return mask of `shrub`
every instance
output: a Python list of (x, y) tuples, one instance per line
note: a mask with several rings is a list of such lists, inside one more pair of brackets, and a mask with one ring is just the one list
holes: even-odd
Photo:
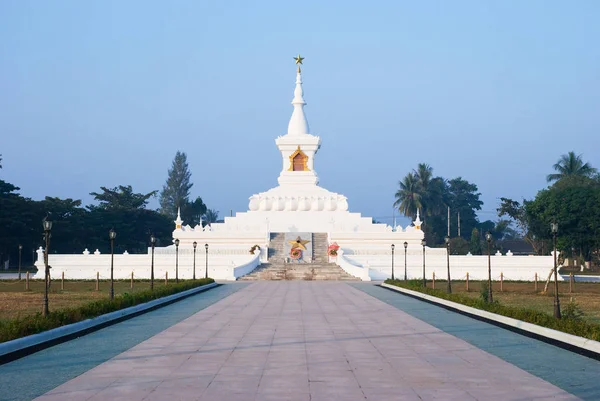
[(576, 302), (571, 298), (569, 304), (568, 302), (562, 312), (562, 317), (568, 319), (578, 320), (579, 322), (584, 315), (584, 313)]
[(91, 302), (76, 308), (69, 308), (52, 311), (45, 317), (40, 313), (33, 315), (0, 321), (0, 343), (22, 337), (34, 334), (99, 316), (108, 313), (184, 291), (214, 282), (212, 278), (190, 281), (185, 281), (181, 283), (138, 292), (131, 294), (127, 293), (115, 297), (114, 300), (104, 299)]
[(480, 299), (485, 302), (487, 302), (489, 297), (489, 286), (488, 282), (485, 281), (481, 283), (480, 290)]
[[(460, 294), (448, 294), (444, 291), (429, 288), (417, 287), (408, 282), (397, 280), (386, 280), (385, 283), (417, 291), (440, 298), (494, 313), (541, 326), (598, 341), (600, 341), (600, 325), (588, 322), (579, 318), (573, 317), (578, 306), (576, 305), (567, 306), (564, 310), (564, 319), (557, 319), (550, 315), (542, 312), (530, 309), (513, 307), (503, 305), (498, 302), (488, 303), (480, 298), (473, 298)], [(570, 307), (571, 311), (567, 312)]]

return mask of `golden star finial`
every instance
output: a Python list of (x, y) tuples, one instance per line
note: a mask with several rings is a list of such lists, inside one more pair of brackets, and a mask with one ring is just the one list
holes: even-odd
[(304, 63), (302, 63), (304, 59), (304, 58), (300, 56), (300, 54), (299, 53), (297, 57), (294, 57), (294, 59), (296, 63), (297, 66), (298, 64), (298, 68), (297, 72), (300, 73), (301, 71), (300, 65)]
[(299, 236), (296, 240), (290, 240), (287, 242), (291, 245), (291, 249), (295, 249), (298, 248), (302, 250), (307, 250), (305, 246), (305, 245), (309, 243), (311, 241), (306, 240), (302, 240)]

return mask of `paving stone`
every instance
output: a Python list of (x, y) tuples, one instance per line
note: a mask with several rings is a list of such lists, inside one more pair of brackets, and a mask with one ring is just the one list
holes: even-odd
[(343, 283), (315, 282), (256, 282), (176, 324), (42, 396), (38, 400), (70, 399), (185, 400), (344, 400), (487, 400), (491, 399), (514, 400), (549, 399), (572, 400), (576, 397), (496, 356), (486, 352), (358, 289)]

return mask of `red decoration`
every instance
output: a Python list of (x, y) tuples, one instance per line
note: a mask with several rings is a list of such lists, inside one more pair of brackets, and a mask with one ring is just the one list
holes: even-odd
[(331, 256), (337, 256), (337, 251), (338, 251), (340, 247), (335, 242), (331, 244), (330, 244), (328, 248), (328, 255)]
[(290, 251), (290, 257), (295, 260), (301, 259), (302, 257), (302, 250), (298, 248), (295, 248)]

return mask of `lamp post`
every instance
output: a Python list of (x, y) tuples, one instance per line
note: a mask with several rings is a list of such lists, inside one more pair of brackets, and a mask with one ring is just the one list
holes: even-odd
[(46, 218), (43, 220), (43, 224), (45, 243), (44, 259), (45, 269), (45, 286), (43, 308), (43, 316), (47, 316), (49, 314), (48, 299), (48, 286), (49, 270), (48, 255), (51, 231), (52, 226), (52, 222)]
[(208, 252), (209, 246), (206, 242), (205, 247), (205, 259), (206, 263), (205, 274), (205, 278), (208, 278)]
[(20, 243), (18, 246), (19, 251), (18, 268), (18, 280), (21, 280), (21, 273), (22, 255), (22, 249), (23, 247)]
[(421, 242), (422, 247), (423, 251), (423, 287), (426, 288), (426, 281), (425, 262), (425, 253), (426, 241), (423, 239)]
[(193, 243), (193, 280), (196, 280), (196, 253), (197, 243), (195, 240)]
[(490, 232), (488, 231), (485, 235), (486, 240), (488, 245), (488, 285), (489, 289), (488, 294), (488, 302), (491, 303), (493, 302), (493, 298), (492, 283), (491, 279), (492, 275), (491, 274), (491, 248), (492, 236)]
[(577, 267), (577, 262), (575, 254), (576, 250), (576, 248), (574, 246), (571, 248), (572, 252), (573, 266), (576, 267)]
[(450, 238), (451, 237), (447, 236), (444, 239), (446, 244), (447, 250), (447, 274), (448, 278), (447, 283), (447, 293), (452, 293), (451, 285), (450, 264), (450, 257), (449, 259), (450, 253)]
[(156, 241), (156, 237), (152, 234), (150, 238), (151, 246), (151, 270), (150, 285), (150, 289), (153, 290), (154, 278), (154, 252)]
[(561, 320), (561, 314), (559, 296), (558, 292), (557, 271), (557, 255), (556, 244), (558, 229), (558, 224), (554, 222), (551, 225), (551, 230), (553, 237), (553, 246), (554, 252), (553, 256), (554, 262), (554, 274), (555, 286), (554, 309), (554, 317)]
[(405, 241), (403, 245), (404, 245), (405, 255), (404, 262), (405, 260), (404, 278), (405, 281), (407, 281), (407, 251), (408, 243)]
[(391, 259), (392, 274), (391, 276), (392, 280), (395, 280), (394, 269), (394, 254), (395, 244), (391, 244), (391, 249), (392, 261)]
[(180, 240), (179, 239), (175, 239), (176, 253), (176, 283), (178, 283), (178, 250), (180, 242)]
[(111, 245), (111, 273), (110, 300), (114, 299), (114, 274), (113, 276), (114, 268), (114, 242), (116, 237), (116, 233), (112, 227), (109, 233), (109, 237)]

